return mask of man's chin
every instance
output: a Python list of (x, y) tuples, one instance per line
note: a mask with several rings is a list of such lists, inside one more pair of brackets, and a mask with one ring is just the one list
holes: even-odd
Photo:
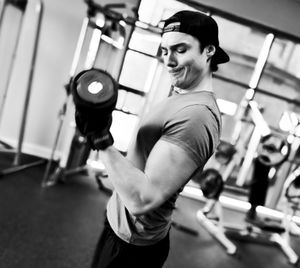
[(171, 77), (171, 84), (176, 87), (177, 87), (181, 84), (179, 80), (177, 78)]
[(186, 89), (186, 86), (184, 85), (185, 84), (180, 81), (176, 80), (174, 81), (173, 79), (172, 85), (175, 87), (182, 89)]

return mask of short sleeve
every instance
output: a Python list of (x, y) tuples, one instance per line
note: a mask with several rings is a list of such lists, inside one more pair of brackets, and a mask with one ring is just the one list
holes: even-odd
[(165, 123), (161, 139), (175, 144), (179, 146), (187, 152), (195, 162), (198, 165), (204, 165), (213, 153), (219, 141), (220, 135), (220, 124), (211, 110), (206, 105), (192, 105), (185, 107), (178, 111), (170, 118)]

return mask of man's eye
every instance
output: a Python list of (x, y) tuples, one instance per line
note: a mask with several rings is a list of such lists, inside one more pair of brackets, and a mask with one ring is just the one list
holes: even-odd
[(183, 47), (179, 47), (175, 50), (179, 53), (183, 53), (186, 52), (186, 48)]

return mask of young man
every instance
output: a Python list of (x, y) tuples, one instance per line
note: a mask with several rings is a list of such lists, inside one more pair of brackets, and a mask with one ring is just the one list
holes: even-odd
[(165, 21), (161, 46), (164, 63), (170, 74), (175, 89), (174, 94), (166, 99), (148, 114), (143, 121), (137, 134), (135, 150), (131, 155), (125, 158), (111, 145), (100, 147), (101, 158), (106, 166), (109, 177), (114, 187), (114, 191), (107, 205), (107, 217), (104, 229), (96, 250), (92, 267), (103, 268), (110, 267), (121, 268), (162, 267), (168, 255), (169, 249), (169, 232), (171, 224), (171, 217), (175, 202), (180, 192), (193, 175), (202, 171), (203, 167), (214, 151), (219, 142), (221, 127), (221, 121), (212, 86), (212, 72), (217, 70), (217, 65), (229, 61), (229, 57), (219, 46), (217, 24), (212, 18), (202, 13), (189, 11), (180, 11)]

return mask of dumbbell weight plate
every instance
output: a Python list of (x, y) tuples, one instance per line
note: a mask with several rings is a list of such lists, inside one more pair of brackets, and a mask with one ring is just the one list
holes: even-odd
[(268, 136), (262, 139), (257, 151), (258, 155), (258, 160), (267, 166), (276, 166), (282, 164), (287, 158), (289, 154), (290, 150), (290, 146), (285, 138), (281, 136), (274, 133), (273, 133)]
[(114, 102), (116, 93), (116, 84), (112, 77), (106, 72), (98, 69), (92, 69), (83, 72), (77, 75), (75, 79), (75, 84), (77, 93), (81, 99), (91, 104), (102, 105), (107, 105), (110, 101)]

